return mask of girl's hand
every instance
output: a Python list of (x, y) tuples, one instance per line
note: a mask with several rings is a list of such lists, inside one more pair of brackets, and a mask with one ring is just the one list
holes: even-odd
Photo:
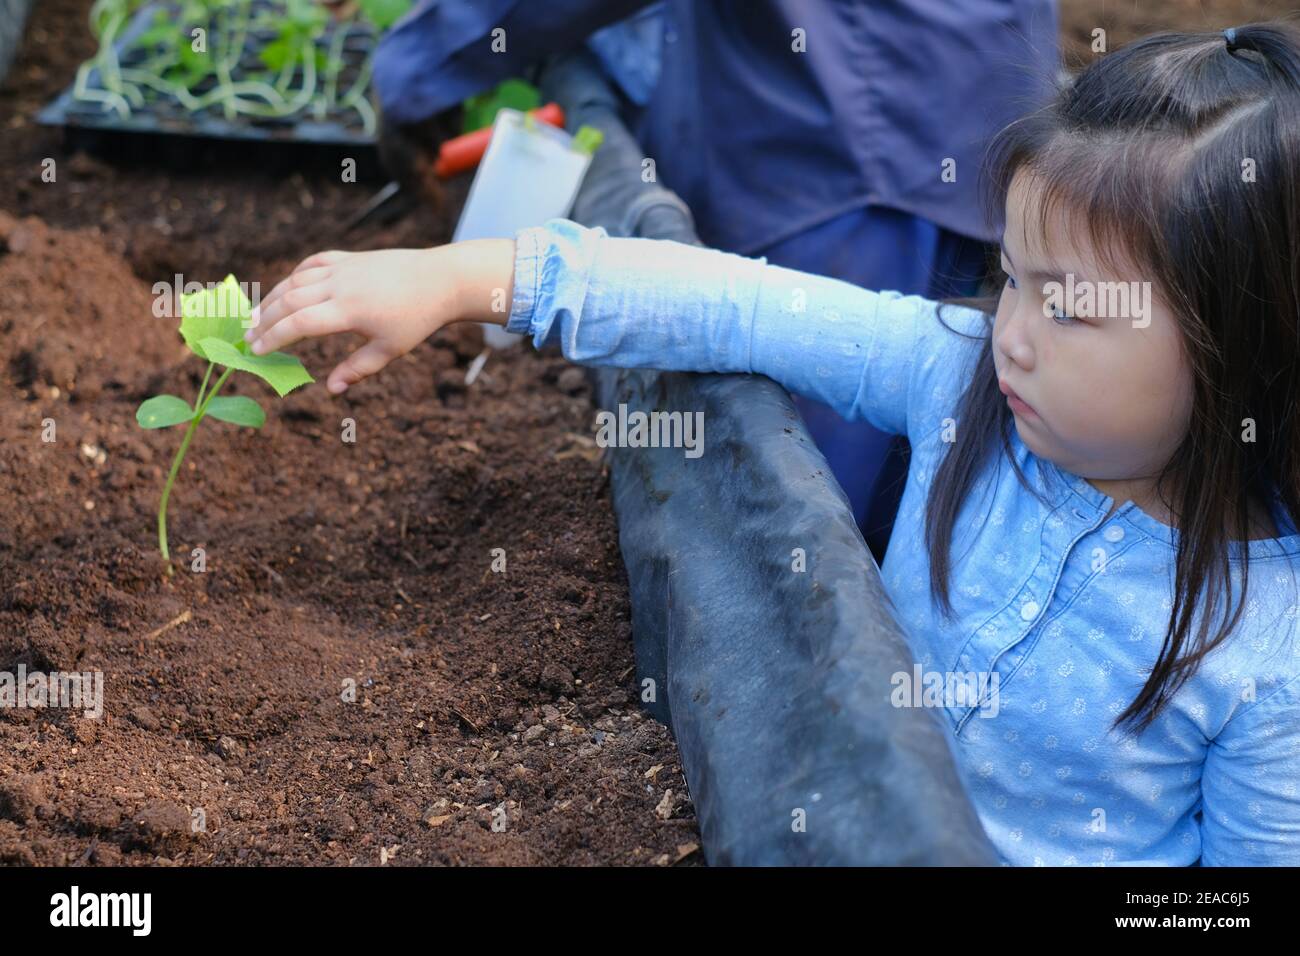
[(304, 260), (251, 312), (252, 325), (245, 336), (255, 354), (270, 353), (305, 338), (343, 332), (357, 332), (368, 341), (331, 372), (326, 384), (331, 393), (340, 394), (351, 385), (374, 374), (448, 323), (470, 319), (505, 324), (509, 314), (483, 309), (488, 301), (511, 301), (514, 246), (513, 240), (479, 240), (421, 250), (405, 249), (353, 253), (336, 251), (321, 252)]

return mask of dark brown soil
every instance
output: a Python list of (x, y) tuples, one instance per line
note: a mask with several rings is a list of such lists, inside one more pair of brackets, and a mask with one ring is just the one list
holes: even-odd
[[(320, 248), (427, 245), (446, 240), (467, 183), (455, 184), (446, 207), (345, 237), (341, 224), (375, 188), (309, 173), (283, 178), (232, 166), (187, 174), (145, 165), (119, 167), (64, 151), (59, 134), (32, 126), (32, 112), (61, 89), (93, 46), (83, 32), (86, 0), (42, 0), (0, 109), (0, 471), (0, 671), (102, 671), (105, 714), (97, 721), (61, 709), (0, 709), (0, 862), (26, 864), (482, 864), (697, 863), (699, 839), (671, 735), (637, 708), (626, 583), (603, 468), (590, 446), (591, 408), (585, 385), (557, 354), (494, 355), (470, 388), (463, 381), (482, 338), (466, 326), (431, 341), (339, 400), (310, 385), (279, 401), (257, 381), (233, 379), (227, 389), (257, 397), (270, 413), (262, 431), (205, 421), (188, 456), (169, 509), (175, 578), (163, 578), (154, 529), (158, 495), (182, 430), (140, 431), (133, 420), (137, 403), (157, 391), (194, 396), (203, 364), (186, 353), (171, 320), (153, 318), (151, 285), (179, 274), (214, 281), (230, 271), (269, 287), (300, 258)], [(319, 378), (355, 343), (329, 339), (296, 350)], [(57, 159), (57, 182), (40, 181), (42, 158)], [(189, 571), (192, 549), (205, 549), (207, 572)], [(492, 573), (492, 549), (505, 549), (506, 573)], [(342, 419), (355, 419), (356, 443), (342, 441)], [(57, 442), (42, 442), (43, 420), (54, 420)]]

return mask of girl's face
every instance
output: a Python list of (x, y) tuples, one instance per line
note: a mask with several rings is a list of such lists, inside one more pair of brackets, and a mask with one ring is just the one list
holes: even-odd
[(1179, 325), (1150, 280), (1130, 269), (1119, 275), (1104, 270), (1077, 219), (1063, 209), (1048, 220), (1049, 237), (1041, 236), (1034, 176), (1022, 170), (1015, 174), (1006, 201), (1006, 225), (1002, 245), (1002, 266), (1009, 277), (1000, 296), (993, 334), (994, 362), (1003, 391), (1011, 390), (1033, 410), (1011, 401), (1017, 432), (1029, 450), (1080, 477), (1102, 480), (1138, 480), (1150, 478), (1168, 461), (1187, 431), (1192, 403), (1192, 377), (1183, 353)]

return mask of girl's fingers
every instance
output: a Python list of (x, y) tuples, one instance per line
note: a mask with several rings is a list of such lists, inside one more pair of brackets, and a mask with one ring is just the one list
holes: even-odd
[(287, 314), (281, 304), (287, 295), (296, 289), (314, 285), (322, 285), (331, 275), (330, 269), (323, 264), (300, 272), (292, 272), (280, 281), (251, 312), (253, 334), (244, 336), (249, 342), (257, 336), (257, 330), (265, 330), (266, 326), (271, 325)]
[(287, 318), (291, 317), (298, 313), (327, 301), (331, 298), (332, 288), (328, 282), (319, 282), (297, 288), (290, 288), (269, 304), (265, 302), (254, 317), (254, 325), (245, 334), (245, 340), (255, 344), (262, 340)]
[(268, 295), (262, 298), (258, 308), (263, 312), (291, 289), (316, 283), (329, 277), (333, 273), (328, 266), (319, 266), (300, 271), (296, 269), (277, 284)]
[(331, 302), (325, 301), (298, 311), (277, 323), (253, 343), (251, 350), (254, 354), (266, 354), (292, 344), (304, 338), (321, 336), (346, 331), (350, 325), (350, 319)]
[(355, 352), (335, 368), (330, 374), (327, 381), (327, 388), (331, 394), (341, 394), (351, 385), (368, 376), (375, 374), (386, 366), (392, 357), (389, 347), (377, 340), (373, 340)]
[[(267, 311), (291, 289), (321, 282), (329, 277), (331, 273), (330, 267), (351, 254), (337, 251), (327, 251), (310, 256), (297, 265), (286, 277), (276, 284), (268, 295), (261, 298), (260, 302), (251, 310), (251, 329), (257, 329), (265, 324)], [(245, 334), (246, 340), (252, 340), (253, 334)]]
[(353, 253), (336, 250), (327, 250), (315, 254), (303, 260), (293, 271), (291, 275), (318, 267), (334, 265), (353, 254)]

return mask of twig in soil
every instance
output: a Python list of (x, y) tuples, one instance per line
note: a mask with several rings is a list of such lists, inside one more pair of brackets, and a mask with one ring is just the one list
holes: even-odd
[[(699, 846), (693, 842), (677, 846), (677, 856), (673, 865), (680, 863), (697, 852), (699, 850)], [(694, 823), (690, 820), (686, 820), (687, 823)]]
[(394, 590), (402, 599), (406, 601), (408, 605), (414, 606), (416, 604), (411, 597), (399, 586), (395, 586)]
[(479, 726), (471, 719), (456, 708), (452, 706), (451, 712), (471, 729), (475, 734), (481, 734), (482, 732)]
[(467, 370), (464, 382), (466, 387), (471, 386), (479, 376), (491, 352), (491, 348), (485, 348), (471, 363)]
[(85, 851), (75, 864), (77, 866), (85, 866), (90, 859), (98, 844), (98, 836), (93, 836), (90, 843)]
[(187, 609), (167, 623), (163, 625), (146, 635), (145, 640), (150, 640), (157, 637), (173, 628), (191, 620), (192, 612)]
[(400, 192), (400, 184), (396, 181), (392, 181), (381, 189), (362, 207), (345, 222), (343, 228), (344, 233), (350, 232), (392, 200)]
[(556, 461), (576, 457), (580, 457), (592, 462), (599, 460), (604, 453), (603, 449), (599, 447), (594, 439), (588, 436), (572, 432), (565, 432), (560, 448), (552, 453), (551, 457)]
[(259, 566), (266, 571), (276, 584), (283, 584), (284, 580), (283, 576), (277, 572), (267, 564), (264, 562), (259, 562)]

